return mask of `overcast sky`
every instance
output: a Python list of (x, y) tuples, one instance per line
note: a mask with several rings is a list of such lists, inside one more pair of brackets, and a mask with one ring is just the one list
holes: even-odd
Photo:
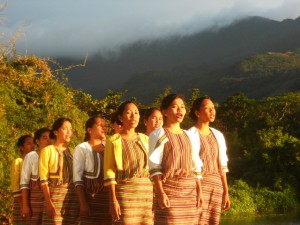
[(7, 39), (14, 35), (20, 28), (22, 33), (17, 44), (17, 49), (21, 51), (25, 50), (30, 54), (48, 57), (58, 57), (63, 56), (80, 58), (100, 52), (104, 54), (111, 51), (117, 52), (121, 46), (129, 44), (139, 40), (148, 41), (157, 38), (164, 38), (174, 35), (188, 35), (213, 26), (221, 26), (226, 25), (237, 19), (247, 16), (260, 16), (279, 21), (289, 18), (294, 19), (300, 16), (300, 0), (147, 0), (28, 0), (8, 0), (6, 8), (0, 13), (4, 23), (0, 25), (1, 31)]

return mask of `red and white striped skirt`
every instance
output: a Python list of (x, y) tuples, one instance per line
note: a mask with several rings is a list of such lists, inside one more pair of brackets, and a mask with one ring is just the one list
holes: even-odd
[(44, 196), (39, 181), (30, 181), (29, 200), (29, 204), (31, 211), (31, 216), (26, 218), (26, 223), (32, 225), (38, 225), (42, 224), (43, 206)]
[(56, 210), (56, 216), (52, 217), (48, 217), (46, 214), (46, 204), (44, 204), (43, 216), (43, 220), (42, 224), (44, 225), (53, 224), (66, 224), (74, 225), (79, 223), (79, 202), (74, 187), (74, 185), (62, 184), (64, 185), (53, 186), (49, 185), (50, 196)]
[(196, 177), (175, 177), (173, 178), (168, 178), (163, 184), (163, 188), (169, 199), (170, 203), (170, 208), (166, 208), (162, 209), (158, 206), (158, 200), (154, 197), (154, 225), (172, 224), (191, 225), (197, 224), (198, 216), (197, 218), (198, 213), (198, 209), (196, 205), (197, 204), (196, 181)]
[(121, 211), (121, 217), (120, 221), (115, 222), (114, 224), (130, 225), (153, 225), (153, 213), (152, 209), (153, 205), (153, 186), (149, 178), (132, 178), (127, 180), (118, 182), (116, 189), (117, 199), (120, 205)]
[(204, 200), (201, 213), (199, 216), (199, 224), (201, 224), (218, 225), (220, 220), (223, 192), (223, 187), (221, 177), (219, 174), (210, 174), (206, 175), (203, 175), (203, 179), (201, 181), (202, 191)]

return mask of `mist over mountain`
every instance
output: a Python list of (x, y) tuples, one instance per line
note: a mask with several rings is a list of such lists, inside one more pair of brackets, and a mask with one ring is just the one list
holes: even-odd
[[(202, 94), (207, 94), (220, 101), (237, 92), (243, 92), (250, 97), (259, 98), (284, 92), (300, 89), (300, 82), (288, 81), (293, 87), (287, 86), (281, 91), (277, 89), (281, 86), (272, 84), (276, 79), (265, 78), (264, 82), (258, 75), (256, 79), (249, 80), (227, 79), (233, 75), (237, 77), (239, 63), (244, 59), (257, 54), (263, 54), (269, 52), (284, 52), (293, 51), (300, 47), (300, 17), (294, 20), (288, 19), (280, 22), (260, 17), (249, 17), (219, 29), (214, 28), (189, 36), (176, 36), (166, 39), (161, 39), (150, 42), (138, 42), (129, 46), (124, 46), (118, 56), (106, 57), (99, 55), (89, 58), (85, 67), (76, 68), (66, 73), (72, 87), (78, 89), (80, 88), (98, 98), (106, 96), (108, 88), (114, 91), (129, 90), (125, 97), (137, 97), (139, 101), (147, 103), (163, 91), (165, 87), (171, 86), (173, 91), (185, 94), (189, 94), (192, 88), (199, 88)], [(82, 62), (60, 57), (58, 61), (63, 65), (77, 64)], [(288, 79), (297, 79), (296, 75)]]

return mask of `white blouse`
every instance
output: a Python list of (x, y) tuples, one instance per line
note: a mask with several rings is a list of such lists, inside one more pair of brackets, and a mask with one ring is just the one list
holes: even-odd
[(75, 187), (78, 185), (84, 185), (83, 178), (83, 177), (91, 179), (97, 178), (99, 177), (101, 164), (100, 154), (93, 150), (89, 144), (88, 142), (84, 142), (75, 147), (73, 157), (73, 180)]
[[(162, 166), (161, 166), (164, 150), (164, 144), (169, 141), (167, 137), (163, 138), (162, 138), (165, 134), (165, 132), (163, 128), (158, 128), (150, 134), (149, 139), (149, 171), (157, 171), (153, 173), (151, 173), (151, 177), (152, 177), (158, 174), (162, 174), (161, 169), (162, 171)], [(192, 144), (193, 155), (192, 156), (193, 166), (193, 170), (197, 177), (198, 178), (202, 178), (201, 171), (203, 165), (201, 160), (199, 156), (200, 146), (200, 141), (199, 136), (185, 130), (184, 131), (188, 136)]]
[[(210, 129), (213, 133), (218, 143), (219, 147), (219, 159), (221, 166), (222, 173), (223, 172), (229, 172), (228, 167), (228, 163), (227, 148), (224, 136), (220, 131), (211, 127), (210, 128)], [(199, 138), (199, 133), (196, 127), (191, 127), (188, 131), (195, 135), (198, 135)], [(200, 138), (199, 139), (200, 141)]]
[(23, 163), (21, 174), (20, 185), (20, 189), (29, 189), (29, 184), (30, 180), (35, 181), (37, 181), (39, 178), (38, 168), (39, 156), (37, 152), (36, 151), (32, 151), (25, 156)]

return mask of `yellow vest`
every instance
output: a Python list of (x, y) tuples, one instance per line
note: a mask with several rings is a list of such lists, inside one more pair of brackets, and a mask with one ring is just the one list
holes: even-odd
[[(104, 153), (104, 186), (108, 186), (112, 184), (116, 184), (115, 178), (116, 174), (116, 170), (121, 171), (123, 170), (122, 155), (122, 138), (120, 134), (114, 134), (107, 139), (106, 142)], [(148, 136), (145, 135), (141, 133), (139, 133), (139, 135), (140, 139), (144, 146), (148, 155)], [(145, 163), (147, 163), (146, 167), (148, 168), (148, 162)]]

